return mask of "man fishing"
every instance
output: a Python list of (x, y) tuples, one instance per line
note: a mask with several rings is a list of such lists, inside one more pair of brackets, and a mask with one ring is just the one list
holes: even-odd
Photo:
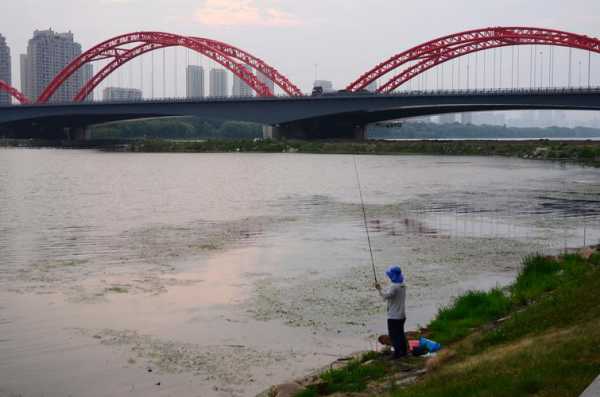
[(388, 326), (388, 332), (391, 339), (394, 351), (393, 359), (397, 359), (407, 355), (407, 341), (404, 331), (404, 327), (406, 319), (405, 305), (406, 297), (406, 287), (404, 283), (404, 278), (400, 266), (392, 266), (385, 272), (391, 282), (390, 287), (383, 292), (380, 283), (376, 282), (375, 287), (383, 299), (387, 300)]

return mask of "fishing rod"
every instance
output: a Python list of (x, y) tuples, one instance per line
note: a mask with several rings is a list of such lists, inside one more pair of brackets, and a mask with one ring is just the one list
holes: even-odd
[(378, 281), (376, 272), (372, 247), (368, 225), (365, 206), (363, 198), (362, 191), (357, 163), (356, 154), (353, 157), (356, 177), (360, 198), (362, 211), (363, 215), (364, 224), (366, 232), (369, 249), (374, 279), (376, 284), (378, 284)]

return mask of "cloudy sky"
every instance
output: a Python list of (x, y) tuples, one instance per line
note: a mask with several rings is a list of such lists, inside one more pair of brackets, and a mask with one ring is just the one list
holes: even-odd
[(333, 80), (337, 88), (341, 87), (375, 64), (401, 50), (439, 36), (467, 29), (503, 25), (525, 25), (556, 28), (600, 37), (600, 0), (501, 0), (497, 1), (473, 0), (425, 0), (419, 1), (387, 0), (73, 0), (0, 0), (0, 33), (6, 37), (12, 52), (14, 82), (18, 82), (18, 55), (24, 51), (33, 30), (52, 28), (57, 31), (72, 31), (85, 49), (114, 35), (137, 30), (156, 30), (218, 39), (241, 47), (271, 63), (306, 91), (311, 84), (318, 64), (318, 77)]

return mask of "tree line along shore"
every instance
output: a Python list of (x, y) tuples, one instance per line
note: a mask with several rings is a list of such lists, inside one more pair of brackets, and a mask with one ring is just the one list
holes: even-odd
[(298, 141), (252, 140), (226, 140), (184, 141), (140, 140), (132, 143), (128, 150), (136, 152), (264, 152), (283, 153), (281, 152), (324, 154), (379, 154), (383, 155), (402, 154), (451, 155), (506, 156), (534, 159), (569, 161), (596, 166), (600, 165), (600, 141), (561, 141), (541, 140), (519, 141), (486, 141), (458, 140), (454, 141), (434, 140), (406, 141), (375, 140), (363, 141)]
[(600, 141), (588, 140), (575, 141), (535, 140), (380, 140), (354, 141), (318, 141), (247, 139), (173, 140), (157, 139), (97, 139), (86, 141), (59, 141), (0, 139), (0, 146), (11, 147), (56, 147), (78, 149), (97, 149), (109, 151), (183, 153), (229, 153), (238, 152), (283, 153), (338, 154), (406, 155), (504, 156), (531, 159), (561, 161), (595, 167), (600, 167)]

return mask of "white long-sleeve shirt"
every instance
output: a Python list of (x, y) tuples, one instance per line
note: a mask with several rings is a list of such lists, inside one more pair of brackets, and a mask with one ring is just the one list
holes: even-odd
[(387, 301), (388, 305), (387, 310), (389, 319), (405, 319), (406, 317), (405, 307), (406, 295), (406, 287), (404, 283), (400, 284), (391, 284), (391, 286), (384, 291), (379, 290), (380, 295)]

